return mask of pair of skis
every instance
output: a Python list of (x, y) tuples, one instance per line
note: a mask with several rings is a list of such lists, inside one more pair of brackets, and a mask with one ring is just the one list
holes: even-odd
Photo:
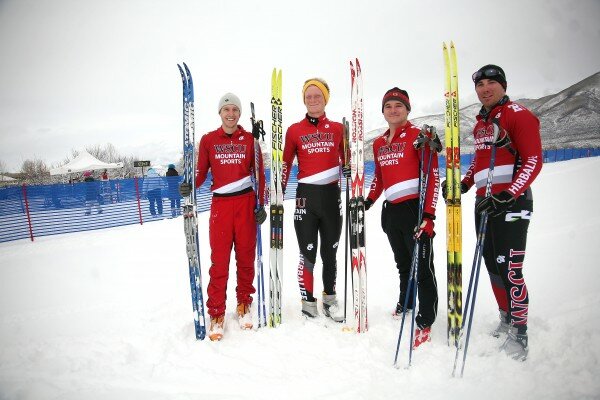
[(355, 323), (354, 327), (357, 333), (365, 333), (368, 329), (367, 306), (367, 285), (366, 262), (365, 232), (364, 163), (364, 137), (363, 114), (363, 93), (361, 67), (358, 59), (356, 59), (356, 67), (350, 60), (351, 84), (351, 94), (352, 128), (349, 141), (350, 153), (351, 183), (351, 196), (349, 200), (350, 233), (350, 243), (352, 278), (353, 308)]
[(460, 143), (459, 120), (458, 79), (456, 53), (454, 44), (450, 41), (450, 49), (443, 43), (443, 54), (445, 70), (445, 132), (446, 154), (446, 182), (447, 194), (445, 199), (446, 203), (447, 243), (447, 315), (448, 319), (447, 332), (448, 345), (458, 346), (459, 336), (462, 323), (462, 226), (461, 193)]
[[(488, 217), (487, 212), (482, 213), (477, 233), (477, 241), (465, 304), (465, 319), (463, 319), (462, 288), (462, 226), (461, 193), (460, 146), (459, 123), (458, 77), (455, 45), (450, 41), (450, 49), (443, 43), (443, 53), (445, 69), (445, 107), (446, 175), (447, 194), (445, 199), (447, 208), (447, 262), (448, 284), (448, 345), (454, 345), (456, 350), (452, 376), (455, 376), (460, 365), (459, 377), (463, 376), (466, 360), (472, 323), (484, 243)], [(499, 131), (498, 123), (494, 123), (494, 139), (491, 144), (491, 154), (485, 193), (485, 197), (490, 197), (494, 171), (496, 148), (495, 144)], [(463, 357), (458, 359), (462, 351)]]
[(282, 111), (282, 71), (274, 68), (272, 73), (271, 88), (271, 112), (272, 120), (271, 129), (272, 133), (271, 148), (270, 197), (270, 271), (269, 278), (270, 282), (269, 291), (270, 302), (268, 323), (270, 327), (276, 327), (282, 322), (281, 315), (281, 298), (283, 262), (283, 217), (284, 209), (283, 205), (282, 170), (283, 144)]
[[(258, 328), (266, 326), (267, 322), (266, 315), (263, 262), (261, 225), (257, 223), (256, 230), (256, 256), (257, 296)], [(260, 189), (260, 156), (261, 148), (259, 143), (259, 139), (262, 134), (263, 142), (265, 133), (262, 120), (256, 121), (255, 114), (254, 103), (251, 101), (251, 117), (252, 131), (254, 138), (254, 169), (252, 177), (256, 196), (256, 211), (260, 206), (260, 196), (262, 196)]]
[[(270, 204), (269, 210), (270, 222), (269, 285), (269, 308), (268, 319), (265, 315), (265, 297), (262, 257), (262, 240), (259, 226), (257, 228), (257, 274), (259, 327), (265, 326), (276, 327), (282, 323), (281, 312), (281, 300), (283, 261), (283, 217), (284, 209), (283, 204), (282, 169), (283, 144), (282, 109), (282, 71), (274, 68), (272, 73), (271, 90), (271, 163), (269, 200)], [(258, 170), (258, 152), (260, 148), (257, 140), (255, 140), (255, 169)], [(251, 102), (253, 129), (255, 123), (254, 106)], [(262, 132), (262, 121), (260, 121), (260, 129)], [(258, 186), (258, 176), (256, 180)]]
[(195, 167), (194, 142), (195, 131), (194, 126), (194, 93), (192, 75), (187, 65), (183, 62), (183, 67), (178, 64), (183, 86), (183, 156), (184, 160), (183, 171), (183, 183), (189, 184), (192, 189), (189, 196), (185, 197), (182, 206), (188, 263), (192, 303), (193, 307), (195, 335), (197, 340), (204, 340), (206, 333), (206, 327), (204, 313), (204, 303), (202, 289), (201, 271), (200, 266), (196, 198), (196, 192), (194, 188)]

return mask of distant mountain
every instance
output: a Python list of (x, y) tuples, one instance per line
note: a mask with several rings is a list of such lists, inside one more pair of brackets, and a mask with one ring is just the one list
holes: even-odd
[[(543, 97), (539, 99), (520, 99), (515, 101), (531, 110), (540, 120), (541, 124), (542, 144), (544, 149), (600, 147), (600, 72), (583, 80), (556, 94)], [(482, 106), (478, 103), (464, 107), (460, 111), (460, 121), (461, 153), (473, 153), (473, 144), (472, 129), (475, 123), (476, 116)], [(444, 114), (437, 114), (410, 119), (415, 125), (420, 126), (426, 124), (436, 127), (443, 144), (444, 142)], [(387, 130), (387, 126), (365, 133), (365, 160), (373, 160), (372, 149), (373, 140)], [(266, 167), (270, 167), (270, 147), (261, 142)]]
[[(528, 108), (540, 119), (541, 125), (542, 144), (544, 149), (569, 148), (600, 147), (600, 72), (599, 72), (556, 94), (537, 99), (521, 99), (515, 101)], [(475, 118), (481, 108), (481, 104), (473, 104), (460, 109), (460, 121), (461, 153), (473, 153), (473, 144), (472, 129), (475, 123)], [(420, 126), (424, 124), (435, 126), (443, 144), (444, 132), (444, 114), (438, 114), (411, 119), (415, 125)], [(365, 134), (365, 157), (371, 161), (373, 155), (371, 150), (374, 139), (384, 132), (388, 128), (379, 128)]]

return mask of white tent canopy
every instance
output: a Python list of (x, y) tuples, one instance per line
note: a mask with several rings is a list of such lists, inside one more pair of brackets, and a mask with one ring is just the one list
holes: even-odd
[(17, 180), (11, 177), (5, 175), (1, 175), (0, 173), (0, 182), (13, 182), (17, 181)]
[(123, 163), (106, 163), (99, 160), (83, 149), (78, 156), (65, 165), (60, 167), (49, 170), (51, 175), (56, 175), (80, 172), (88, 170), (98, 170), (119, 168), (123, 168)]

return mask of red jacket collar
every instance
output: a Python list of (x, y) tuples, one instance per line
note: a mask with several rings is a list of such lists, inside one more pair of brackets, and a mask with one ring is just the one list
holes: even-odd
[[(412, 124), (408, 119), (407, 122), (403, 125), (395, 129), (397, 130), (393, 133), (392, 139), (399, 135), (399, 134), (407, 128), (411, 126)], [(387, 138), (388, 138), (390, 134), (390, 129), (389, 129), (382, 135)]]
[[(235, 130), (231, 136), (232, 137), (238, 137), (246, 133), (244, 129), (241, 125), (238, 125), (238, 129), (236, 131)], [(228, 137), (230, 136), (224, 131), (222, 127), (219, 127), (217, 130), (219, 136)]]

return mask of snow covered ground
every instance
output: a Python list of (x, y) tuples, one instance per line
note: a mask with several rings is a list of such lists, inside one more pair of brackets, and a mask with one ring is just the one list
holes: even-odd
[[(450, 378), (454, 353), (446, 344), (445, 226), (440, 221), (435, 246), (440, 302), (438, 319), (433, 328), (433, 340), (415, 351), (411, 369), (391, 367), (400, 323), (389, 316), (397, 298), (397, 276), (388, 242), (379, 225), (380, 201), (367, 213), (369, 332), (361, 335), (341, 331), (341, 325), (325, 321), (309, 322), (300, 316), (300, 299), (296, 281), (297, 249), (292, 220), (293, 202), (287, 201), (283, 312), (284, 322), (279, 328), (240, 332), (235, 322), (235, 272), (231, 272), (225, 337), (219, 344), (194, 339), (182, 220), (177, 219), (89, 232), (47, 237), (0, 244), (0, 399), (147, 399), (392, 399), (600, 399), (600, 381), (595, 377), (600, 364), (600, 291), (600, 248), (597, 236), (600, 226), (600, 215), (593, 208), (600, 196), (595, 174), (600, 168), (600, 157), (547, 164), (534, 185), (535, 211), (530, 230), (525, 272), (530, 295), (530, 354), (526, 363), (514, 362), (495, 350), (500, 343), (486, 334), (497, 322), (497, 312), (484, 268), (482, 272), (472, 334), (464, 379)], [(473, 193), (464, 196), (464, 286), (466, 291), (475, 241), (472, 216)], [(209, 250), (207, 244), (201, 251), (205, 290), (208, 282)], [(343, 295), (343, 251), (339, 252), (338, 294)], [(207, 243), (207, 212), (200, 215), (202, 244)], [(403, 365), (407, 359), (408, 344), (404, 338), (400, 356)], [(437, 213), (443, 221), (443, 204)], [(320, 262), (314, 275), (321, 276)], [(316, 294), (322, 289), (318, 278)]]

